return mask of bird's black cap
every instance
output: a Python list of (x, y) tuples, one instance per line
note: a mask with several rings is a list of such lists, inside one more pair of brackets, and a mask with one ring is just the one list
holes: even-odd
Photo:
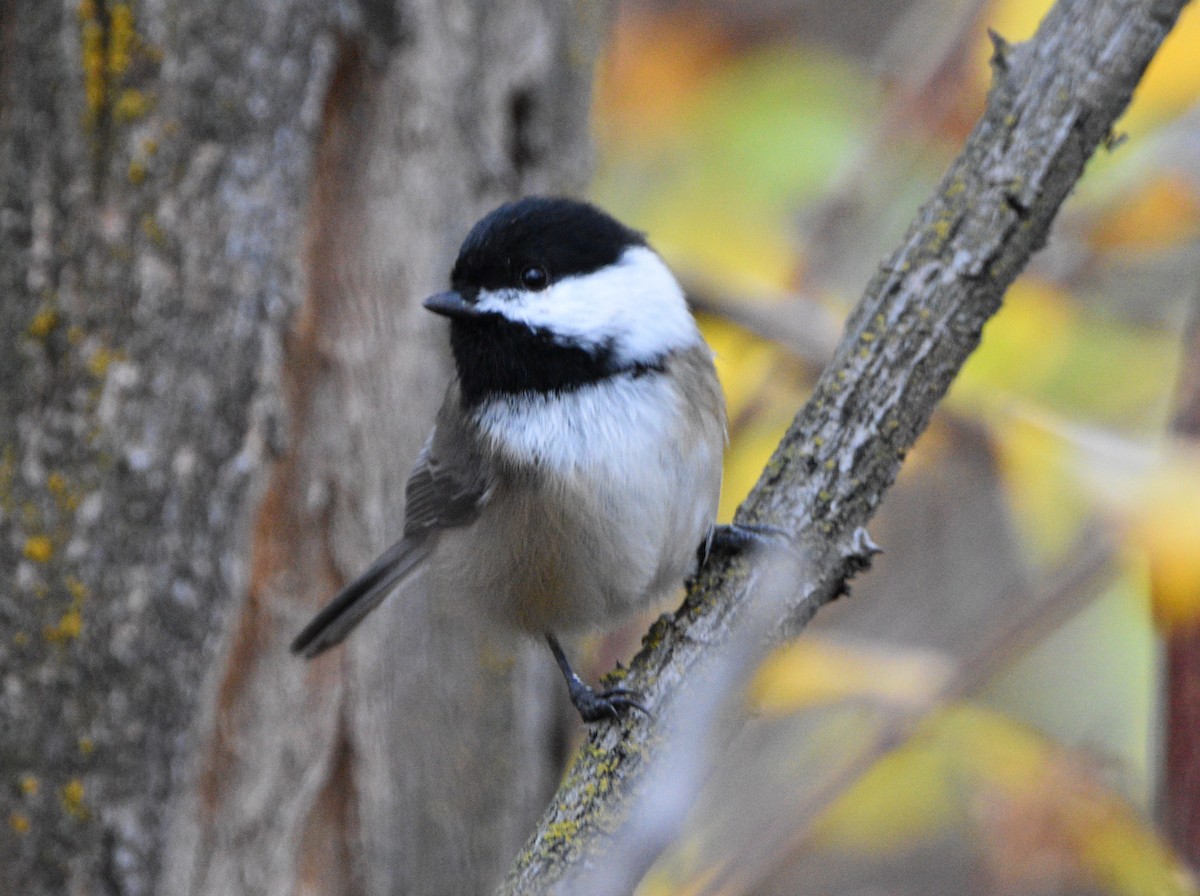
[(644, 235), (622, 224), (598, 208), (586, 202), (559, 197), (529, 197), (501, 206), (482, 218), (471, 230), (464, 241), (451, 274), (451, 287), (469, 298), (482, 289), (523, 288), (520, 274), (531, 266), (538, 266), (546, 272), (551, 283), (566, 277), (591, 273), (617, 261), (626, 249), (647, 244)]

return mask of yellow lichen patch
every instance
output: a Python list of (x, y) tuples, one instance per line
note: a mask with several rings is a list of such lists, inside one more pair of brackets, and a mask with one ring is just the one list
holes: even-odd
[(81, 0), (77, 10), (81, 31), (81, 45), (87, 125), (94, 126), (99, 119), (105, 106), (107, 92), (105, 46), (105, 35), (98, 8), (94, 0)]
[(9, 817), (9, 826), (17, 835), (25, 835), (30, 829), (30, 822), (27, 816), (18, 812), (12, 812)]
[(54, 549), (51, 539), (44, 535), (28, 536), (23, 547), (23, 557), (33, 562), (43, 564), (49, 562), (53, 557)]
[(111, 364), (115, 361), (123, 361), (127, 357), (122, 350), (115, 350), (102, 346), (93, 352), (87, 363), (88, 370), (97, 380), (105, 377)]
[(12, 637), (12, 643), (17, 646), (25, 646), (29, 641), (29, 635), (25, 632), (15, 632)]
[(81, 37), (81, 50), (86, 110), (85, 121), (89, 127), (94, 127), (108, 114), (117, 122), (127, 123), (144, 116), (152, 104), (152, 99), (144, 92), (135, 88), (118, 89), (137, 56), (141, 56), (156, 61), (161, 61), (161, 54), (148, 51), (136, 31), (133, 7), (129, 2), (117, 2), (104, 9), (94, 0), (81, 0), (77, 8)]
[(73, 603), (77, 605), (81, 603), (89, 596), (90, 592), (86, 585), (77, 577), (73, 575), (70, 575), (65, 578), (64, 584), (72, 598)]
[(61, 317), (56, 309), (50, 308), (43, 308), (34, 315), (27, 329), (29, 337), (40, 341), (45, 339), (60, 325)]
[(151, 242), (158, 246), (163, 246), (166, 241), (166, 233), (152, 216), (146, 215), (141, 220), (141, 227), (143, 232)]
[(113, 112), (115, 120), (125, 123), (134, 121), (144, 116), (152, 106), (152, 99), (144, 92), (134, 88), (128, 88), (121, 91), (115, 103)]
[(83, 623), (81, 612), (77, 609), (71, 609), (62, 615), (56, 625), (45, 627), (43, 634), (44, 638), (49, 642), (57, 644), (64, 644), (78, 637), (82, 633)]
[(129, 68), (137, 38), (132, 7), (129, 3), (116, 3), (111, 8), (109, 14), (109, 47), (107, 63), (109, 73), (114, 76), (120, 76)]
[(82, 736), (78, 742), (78, 748), (81, 754), (86, 756), (94, 752), (95, 744), (92, 738), (87, 736)]
[(548, 825), (546, 831), (546, 840), (550, 842), (565, 842), (572, 838), (579, 830), (579, 823), (575, 821), (565, 820), (566, 821), (555, 822)]
[(0, 508), (11, 513), (15, 505), (12, 493), (13, 478), (16, 466), (16, 453), (11, 445), (4, 445), (0, 453)]
[(84, 801), (85, 795), (85, 786), (80, 779), (74, 778), (60, 789), (60, 800), (65, 813), (78, 820), (85, 820), (90, 817), (90, 811)]
[(22, 776), (19, 782), (19, 788), (22, 794), (26, 796), (35, 796), (39, 792), (40, 786), (39, 778), (31, 774), (27, 774)]
[(147, 168), (143, 161), (135, 158), (131, 160), (128, 166), (127, 175), (129, 182), (136, 186), (142, 184), (145, 180), (147, 173)]
[(38, 529), (41, 525), (41, 513), (39, 505), (32, 501), (23, 501), (20, 506), (21, 519), (25, 528), (31, 530)]
[(47, 489), (55, 499), (56, 503), (60, 509), (73, 512), (77, 508), (80, 498), (78, 494), (73, 490), (69, 481), (65, 475), (59, 472), (54, 472), (47, 479)]

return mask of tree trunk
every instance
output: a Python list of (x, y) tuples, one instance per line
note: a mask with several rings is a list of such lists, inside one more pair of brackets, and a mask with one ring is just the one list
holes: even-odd
[(149, 2), (0, 0), (0, 377), (0, 674), (0, 892), (43, 893), (480, 892), (516, 849), (552, 780), (555, 696), (551, 664), (517, 644), (484, 643), (480, 628), (462, 608), (428, 606), (418, 594), (391, 601), (344, 650), (305, 666), (285, 649), (305, 617), (399, 533), (404, 482), (449, 372), (443, 342), (416, 302), (441, 285), (464, 230), (487, 208), (517, 193), (578, 190), (586, 173), (590, 72), (607, 11), (546, 0), (325, 3), (312, 0)]

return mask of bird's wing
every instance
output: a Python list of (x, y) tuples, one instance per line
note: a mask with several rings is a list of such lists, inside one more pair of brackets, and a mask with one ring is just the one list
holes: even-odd
[(411, 473), (406, 488), (406, 512), (404, 536), (384, 552), (365, 572), (347, 585), (309, 623), (292, 642), (291, 651), (310, 658), (341, 642), (358, 623), (404, 581), (432, 551), (436, 531), (468, 525), (476, 519), (493, 491), (476, 435), (458, 411), (458, 392), (452, 387)]
[(418, 538), (437, 530), (468, 525), (476, 519), (490, 496), (492, 489), (489, 473), (478, 446), (478, 436), (454, 416), (442, 413), (419, 455), (406, 487), (405, 538)]

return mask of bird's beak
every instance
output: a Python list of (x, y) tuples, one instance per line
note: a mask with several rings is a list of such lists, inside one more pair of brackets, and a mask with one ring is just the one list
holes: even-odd
[(474, 305), (467, 302), (460, 293), (454, 290), (448, 290), (436, 294), (424, 300), (423, 304), (425, 308), (437, 314), (453, 319), (465, 319), (479, 316), (480, 312)]

